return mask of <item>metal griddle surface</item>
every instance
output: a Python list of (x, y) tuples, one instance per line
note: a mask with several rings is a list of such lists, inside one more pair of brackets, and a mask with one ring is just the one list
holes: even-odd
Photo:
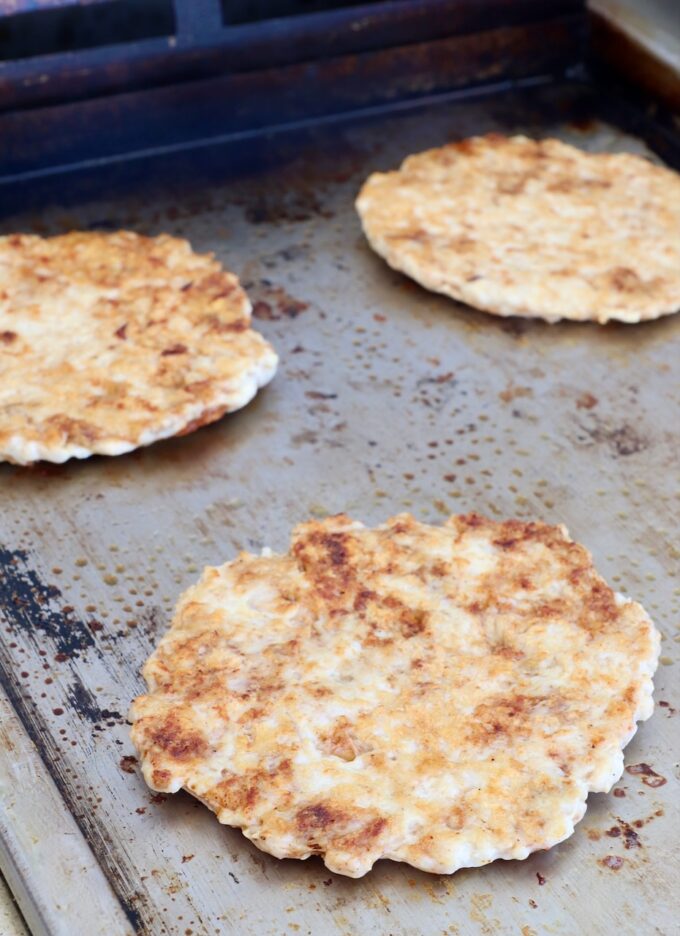
[[(186, 189), (162, 188), (5, 222), (4, 228), (53, 232), (94, 225), (182, 235), (238, 273), (256, 303), (257, 325), (281, 352), (280, 374), (250, 407), (200, 432), (128, 456), (29, 469), (0, 465), (0, 663), (6, 694), (0, 761), (4, 869), (35, 932), (116, 936), (123, 933), (184, 934), (542, 934), (677, 933), (678, 813), (671, 808), (678, 777), (678, 580), (678, 381), (680, 315), (642, 326), (598, 326), (499, 320), (426, 292), (387, 268), (365, 245), (352, 200), (367, 172), (396, 166), (406, 154), (462, 136), (492, 130), (558, 135), (587, 148), (644, 151), (643, 145), (609, 125), (552, 123), (544, 115), (560, 113), (553, 92), (530, 95), (441, 104), (311, 133), (269, 170)], [(642, 726), (626, 753), (626, 765), (648, 764), (665, 782), (627, 771), (611, 795), (591, 795), (587, 814), (571, 840), (522, 862), (502, 862), (445, 878), (384, 861), (358, 882), (330, 874), (319, 861), (280, 861), (263, 854), (186, 795), (155, 796), (143, 785), (124, 720), (129, 703), (144, 688), (138, 671), (166, 626), (175, 600), (206, 564), (220, 564), (242, 550), (285, 549), (291, 528), (302, 519), (345, 511), (371, 525), (405, 509), (427, 522), (472, 509), (488, 514), (560, 521), (593, 551), (598, 568), (614, 586), (645, 603), (664, 635), (653, 719)]]

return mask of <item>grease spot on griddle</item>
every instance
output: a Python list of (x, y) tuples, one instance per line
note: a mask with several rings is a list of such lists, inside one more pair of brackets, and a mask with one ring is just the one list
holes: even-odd
[(589, 410), (595, 407), (599, 401), (591, 392), (584, 392), (577, 398), (576, 403), (577, 409), (584, 409)]
[(637, 775), (642, 777), (642, 782), (648, 786), (655, 788), (665, 785), (667, 781), (666, 778), (654, 771), (650, 766), (644, 763), (634, 765), (630, 765), (625, 768), (626, 772), (632, 775)]
[(624, 857), (613, 855), (608, 855), (601, 859), (600, 859), (598, 863), (605, 867), (609, 868), (611, 870), (616, 871), (620, 870), (624, 863)]
[(134, 774), (136, 765), (138, 762), (136, 757), (132, 755), (125, 755), (120, 759), (119, 764), (121, 770), (126, 773), (130, 774)]
[(96, 725), (102, 722), (123, 721), (123, 717), (119, 711), (100, 708), (93, 694), (81, 682), (76, 682), (66, 690), (67, 699), (75, 711), (84, 719)]
[(626, 849), (637, 848), (642, 847), (642, 843), (639, 838), (638, 834), (628, 822), (617, 817), (618, 825), (613, 826), (604, 833), (609, 837), (621, 839)]
[(616, 427), (612, 427), (597, 418), (591, 425), (582, 425), (582, 429), (591, 442), (606, 445), (615, 457), (627, 457), (645, 451), (649, 446), (649, 441), (628, 422)]
[(274, 285), (269, 280), (261, 279), (261, 280), (244, 284), (253, 300), (253, 307), (252, 314), (255, 319), (266, 321), (278, 321), (284, 318), (294, 319), (309, 308), (309, 304), (292, 296), (282, 287)]

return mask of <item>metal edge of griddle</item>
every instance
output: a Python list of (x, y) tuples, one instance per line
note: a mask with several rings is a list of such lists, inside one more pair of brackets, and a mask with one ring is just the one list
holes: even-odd
[(643, 10), (633, 11), (605, 0), (592, 0), (588, 20), (588, 49), (591, 66), (605, 78), (625, 85), (640, 98), (646, 97), (648, 102), (661, 102), (665, 108), (676, 115), (680, 115), (680, 35), (669, 35), (663, 32)]
[[(648, 44), (627, 29), (625, 19), (622, 23), (604, 16), (599, 10), (600, 4), (593, 3), (589, 14), (586, 66), (589, 79), (601, 98), (600, 110), (604, 118), (645, 139), (652, 149), (674, 168), (680, 169), (680, 147), (678, 139), (678, 130), (680, 118), (680, 60), (673, 61), (671, 55), (653, 44)], [(612, 103), (616, 104), (616, 112), (612, 112)]]
[[(80, 933), (92, 936), (98, 932), (111, 936), (129, 936), (132, 930), (110, 884), (62, 797), (50, 773), (4, 689), (0, 684), (0, 743), (12, 758), (0, 758), (0, 869), (17, 902), (32, 936), (76, 936), (72, 918), (65, 915), (60, 903), (64, 895), (55, 888), (59, 879), (50, 874), (56, 861), (64, 870), (82, 878), (80, 891), (88, 897), (79, 905)], [(39, 788), (42, 805), (35, 803), (35, 810), (22, 809), (22, 815), (35, 817), (36, 826), (12, 823), (10, 818), (12, 789), (23, 799), (30, 798)], [(30, 862), (24, 857), (30, 852)]]

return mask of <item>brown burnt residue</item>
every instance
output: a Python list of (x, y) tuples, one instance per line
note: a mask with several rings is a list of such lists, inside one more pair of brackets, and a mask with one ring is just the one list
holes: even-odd
[(441, 374), (423, 377), (418, 380), (416, 386), (418, 391), (415, 401), (420, 403), (438, 412), (442, 410), (451, 398), (457, 385), (457, 381), (454, 372), (446, 372)]
[(545, 885), (546, 881), (546, 879), (540, 872), (536, 872), (536, 876), (539, 886), (541, 886)]
[(643, 783), (652, 788), (657, 788), (666, 784), (666, 778), (654, 771), (650, 766), (645, 763), (641, 763), (636, 765), (628, 765), (625, 769), (628, 774), (641, 777)]
[(642, 828), (647, 824), (657, 818), (664, 815), (664, 809), (659, 807), (655, 812), (643, 819), (638, 819), (633, 821), (631, 825), (638, 829)]
[(642, 436), (631, 424), (625, 423), (618, 427), (613, 428), (601, 420), (596, 420), (593, 425), (583, 427), (584, 431), (593, 443), (607, 445), (615, 456), (627, 457), (646, 450), (649, 446), (649, 441)]
[(305, 397), (309, 399), (316, 400), (322, 400), (337, 399), (337, 393), (311, 390), (304, 393)]
[(598, 861), (599, 864), (613, 871), (619, 871), (624, 863), (624, 857), (613, 855), (608, 855)]
[(606, 830), (605, 835), (612, 838), (620, 838), (625, 848), (627, 849), (643, 847), (638, 834), (630, 823), (617, 817), (617, 824)]
[[(619, 840), (627, 850), (640, 848), (644, 847), (637, 830), (642, 829), (646, 825), (664, 814), (663, 808), (658, 808), (649, 816), (629, 822), (616, 816), (616, 824), (605, 830), (589, 829), (587, 833), (590, 840), (597, 841), (601, 839), (603, 835), (610, 838)], [(643, 764), (633, 766), (644, 769), (635, 772), (642, 773), (643, 779), (648, 775), (644, 772), (652, 770), (647, 765)], [(622, 789), (618, 788), (613, 791), (615, 796), (626, 796)], [(655, 777), (659, 775), (652, 772)]]
[(282, 287), (273, 285), (269, 280), (261, 280), (257, 282), (244, 284), (253, 299), (253, 305), (252, 314), (255, 319), (267, 321), (277, 321), (285, 318), (295, 319), (309, 308), (309, 304), (292, 296)]
[(317, 217), (332, 218), (332, 211), (324, 206), (319, 196), (320, 192), (300, 187), (295, 190), (260, 193), (250, 204), (245, 207), (245, 216), (248, 222), (254, 225), (265, 224), (275, 224), (281, 222), (302, 222)]
[(126, 755), (121, 758), (119, 762), (119, 766), (122, 771), (129, 774), (134, 774), (136, 766), (138, 762), (136, 757), (132, 755)]
[(263, 300), (259, 300), (254, 303), (252, 313), (253, 317), (259, 320), (263, 320), (268, 321), (277, 320), (281, 317), (276, 314), (269, 303)]
[(0, 332), (0, 343), (5, 345), (9, 345), (13, 344), (16, 340), (18, 336), (15, 332), (8, 330)]
[(533, 397), (533, 391), (530, 387), (517, 385), (510, 383), (506, 388), (498, 394), (499, 399), (504, 403), (508, 403), (518, 398), (527, 397)]
[(599, 403), (598, 398), (589, 392), (584, 392), (577, 398), (576, 403), (577, 409), (584, 409), (589, 410), (594, 408)]

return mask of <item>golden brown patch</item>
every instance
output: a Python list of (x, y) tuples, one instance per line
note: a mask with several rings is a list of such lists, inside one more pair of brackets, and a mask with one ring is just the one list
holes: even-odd
[[(181, 597), (170, 631), (145, 666), (144, 675), (152, 690), (134, 703), (132, 735), (147, 782), (165, 791), (183, 786), (218, 813), (221, 822), (240, 827), (263, 848), (277, 855), (302, 858), (319, 853), (332, 871), (360, 877), (384, 854), (441, 874), (550, 846), (570, 834), (584, 810), (588, 790), (608, 790), (633, 723), (651, 715), (651, 682), (660, 640), (641, 606), (618, 598), (597, 574), (587, 551), (570, 540), (565, 528), (513, 520), (497, 523), (472, 512), (435, 528), (402, 514), (371, 530), (342, 515), (299, 525), (286, 555), (242, 556), (220, 568), (207, 568), (200, 582)], [(644, 782), (664, 782), (638, 765)]]
[(346, 824), (348, 819), (348, 815), (322, 803), (318, 803), (304, 808), (297, 813), (296, 822), (298, 829), (302, 832), (308, 835), (317, 833), (319, 831), (325, 831), (331, 828)]
[(333, 843), (338, 847), (350, 851), (364, 851), (375, 847), (375, 840), (379, 838), (388, 825), (387, 819), (383, 817), (379, 817), (369, 821), (368, 823), (362, 826), (358, 832), (341, 836)]
[(252, 777), (233, 777), (223, 780), (215, 786), (212, 796), (214, 800), (216, 809), (221, 810), (237, 811), (247, 813), (255, 806), (259, 795), (256, 775)]
[(545, 697), (530, 697), (521, 694), (494, 699), (479, 705), (473, 712), (469, 729), (471, 738), (478, 744), (498, 740), (505, 744), (514, 735), (530, 735), (532, 728), (529, 723), (534, 714), (535, 708), (545, 701)]
[(163, 235), (152, 239), (124, 231), (114, 233), (76, 232), (46, 239), (31, 235), (0, 237), (0, 348), (11, 348), (12, 353), (3, 355), (3, 402), (0, 406), (0, 459), (25, 464), (42, 459), (56, 461), (93, 454), (120, 454), (162, 438), (189, 431), (242, 406), (273, 376), (277, 360), (273, 349), (249, 327), (251, 305), (234, 275), (223, 270), (213, 257), (194, 254), (187, 242)]
[(48, 436), (53, 437), (55, 433), (70, 443), (86, 446), (90, 445), (100, 437), (100, 433), (97, 427), (87, 421), (73, 418), (60, 413), (52, 416), (44, 421)]
[(188, 731), (183, 728), (177, 716), (169, 715), (161, 725), (151, 731), (150, 738), (152, 743), (162, 750), (171, 758), (178, 761), (183, 761), (201, 756), (207, 751), (207, 744), (202, 735), (195, 731)]
[(605, 322), (613, 319), (632, 323), (679, 311), (680, 297), (680, 175), (637, 155), (586, 152), (555, 139), (538, 140), (490, 134), (409, 156), (397, 171), (371, 174), (355, 201), (370, 246), (395, 269), (413, 278), (422, 286), (496, 315)]
[(191, 433), (222, 418), (229, 409), (219, 406), (205, 410), (199, 417), (190, 421), (180, 430), (175, 434), (180, 437)]

